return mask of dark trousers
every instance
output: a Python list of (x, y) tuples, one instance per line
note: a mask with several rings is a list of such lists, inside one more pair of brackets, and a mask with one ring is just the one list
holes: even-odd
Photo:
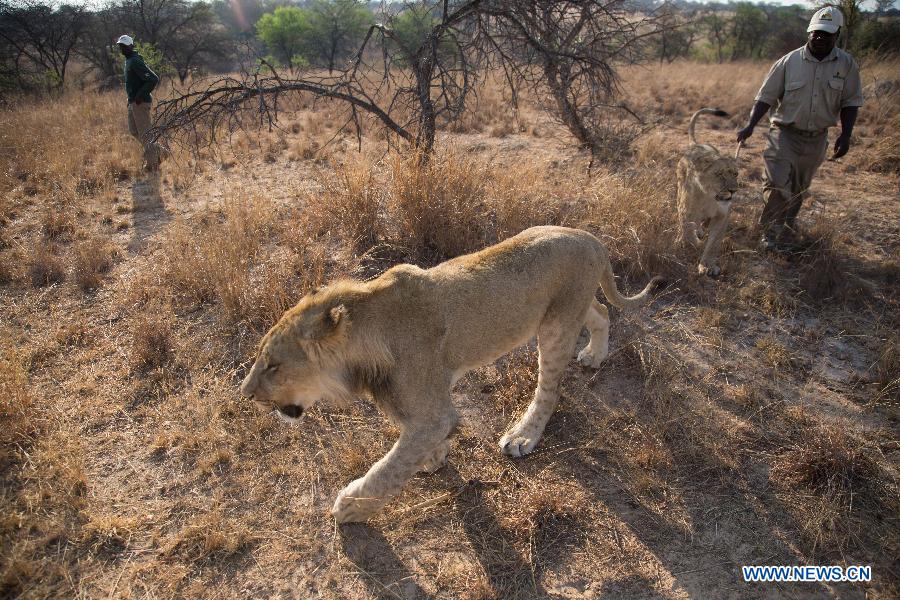
[(825, 158), (828, 146), (827, 131), (810, 133), (788, 128), (772, 127), (767, 134), (767, 146), (763, 154), (765, 165), (764, 199), (765, 203), (760, 219), (760, 224), (765, 235), (775, 237), (781, 234), (786, 227), (793, 229), (798, 214), (814, 174)]

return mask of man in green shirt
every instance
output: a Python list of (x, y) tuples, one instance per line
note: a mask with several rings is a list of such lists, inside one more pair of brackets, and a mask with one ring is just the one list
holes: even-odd
[(124, 70), (125, 87), (128, 101), (128, 122), (130, 134), (140, 141), (143, 147), (144, 169), (148, 171), (157, 171), (160, 162), (167, 154), (164, 149), (152, 141), (147, 134), (152, 125), (150, 112), (152, 100), (151, 92), (159, 82), (159, 78), (145, 63), (141, 55), (134, 51), (134, 40), (129, 35), (123, 35), (118, 38), (117, 43), (121, 52), (126, 58)]
[(831, 159), (840, 158), (848, 152), (853, 128), (859, 108), (863, 103), (859, 69), (853, 57), (835, 46), (843, 21), (842, 13), (834, 7), (825, 7), (814, 13), (808, 28), (808, 44), (783, 56), (773, 65), (757, 95), (747, 126), (737, 132), (737, 141), (742, 142), (751, 136), (758, 121), (774, 106), (764, 156), (765, 164), (764, 208), (760, 220), (762, 235), (759, 246), (762, 251), (780, 250), (784, 242), (790, 242), (796, 231), (795, 221), (814, 174), (826, 156), (828, 147), (828, 128), (841, 121), (841, 133), (835, 141)]

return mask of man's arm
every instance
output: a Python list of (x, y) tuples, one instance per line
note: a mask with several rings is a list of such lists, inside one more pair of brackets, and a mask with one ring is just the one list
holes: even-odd
[(742, 143), (751, 136), (755, 127), (761, 118), (767, 113), (771, 106), (767, 103), (758, 100), (753, 107), (748, 122), (747, 126), (737, 132), (737, 142)]
[(151, 70), (146, 65), (143, 61), (139, 60), (132, 65), (132, 72), (143, 82), (141, 86), (135, 94), (134, 103), (139, 104), (143, 101), (142, 99), (145, 95), (149, 95), (159, 82), (158, 76)]
[(853, 128), (858, 115), (859, 106), (847, 106), (842, 108), (840, 113), (841, 127), (841, 133), (836, 140), (833, 149), (833, 154), (830, 160), (834, 160), (843, 156), (848, 152)]

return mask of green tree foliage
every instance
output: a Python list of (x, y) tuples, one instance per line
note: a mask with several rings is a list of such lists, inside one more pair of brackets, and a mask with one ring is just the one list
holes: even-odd
[(887, 20), (883, 21), (867, 20), (860, 27), (855, 40), (854, 50), (862, 54), (874, 54), (878, 56), (895, 56), (900, 55), (900, 20)]
[(656, 13), (657, 17), (658, 32), (652, 39), (652, 44), (654, 51), (660, 62), (672, 62), (677, 59), (688, 56), (700, 30), (699, 25), (693, 14), (683, 13), (670, 4), (660, 8)]
[[(176, 71), (171, 63), (159, 49), (150, 42), (145, 42), (135, 41), (135, 52), (139, 53), (148, 67), (161, 78), (170, 76)], [(124, 70), (124, 64), (125, 58), (120, 52), (119, 56), (120, 70)]]
[(280, 63), (285, 65), (292, 71), (299, 66), (294, 57), (303, 56), (308, 46), (308, 41), (312, 35), (311, 26), (307, 12), (299, 8), (291, 6), (277, 7), (274, 12), (264, 14), (256, 24), (257, 34), (264, 43), (269, 51)]
[[(416, 62), (414, 57), (426, 44), (427, 39), (440, 20), (432, 7), (423, 2), (410, 4), (392, 20), (391, 24), (394, 34), (393, 40), (399, 52), (398, 62), (402, 65), (407, 65)], [(445, 36), (438, 41), (438, 51), (445, 62), (453, 59), (455, 48), (453, 41)]]
[(768, 17), (763, 9), (748, 2), (741, 2), (736, 5), (731, 25), (732, 48), (731, 59), (750, 58), (760, 58), (768, 31)]
[(152, 44), (171, 64), (182, 83), (195, 67), (230, 55), (232, 48), (230, 37), (210, 4), (201, 1), (181, 0), (117, 0), (116, 4), (110, 6), (108, 13), (120, 27), (121, 32), (131, 34), (137, 41)]
[(807, 39), (806, 29), (808, 25), (809, 17), (808, 12), (798, 5), (783, 7), (776, 7), (770, 12), (767, 25), (768, 29), (761, 55), (765, 57), (779, 57), (805, 44)]
[(37, 89), (61, 89), (66, 79), (67, 71), (77, 45), (84, 35), (89, 25), (89, 12), (82, 6), (62, 4), (57, 5), (41, 0), (0, 0), (0, 69), (1, 85), (19, 86), (22, 90)]
[(327, 67), (331, 73), (339, 62), (345, 60), (357, 50), (368, 29), (374, 21), (374, 15), (358, 0), (313, 0), (307, 9), (310, 28), (309, 37), (306, 42), (307, 49), (305, 55), (314, 65)]
[(700, 25), (707, 36), (711, 45), (714, 49), (717, 63), (722, 63), (724, 59), (726, 49), (729, 42), (729, 27), (730, 23), (728, 18), (719, 12), (712, 12), (703, 16), (700, 21)]

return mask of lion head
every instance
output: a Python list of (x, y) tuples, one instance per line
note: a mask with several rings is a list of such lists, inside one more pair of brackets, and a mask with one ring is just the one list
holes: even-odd
[(255, 361), (240, 387), (242, 395), (252, 400), (261, 412), (275, 411), (284, 421), (295, 422), (319, 400), (340, 401), (349, 395), (346, 371), (340, 359), (344, 353), (349, 325), (349, 316), (346, 306), (321, 294), (314, 293), (307, 296), (279, 320), (262, 339)]
[(702, 188), (710, 190), (715, 190), (715, 200), (722, 202), (732, 201), (734, 193), (738, 190), (738, 170), (736, 162), (730, 157), (719, 156), (701, 173), (700, 177)]

